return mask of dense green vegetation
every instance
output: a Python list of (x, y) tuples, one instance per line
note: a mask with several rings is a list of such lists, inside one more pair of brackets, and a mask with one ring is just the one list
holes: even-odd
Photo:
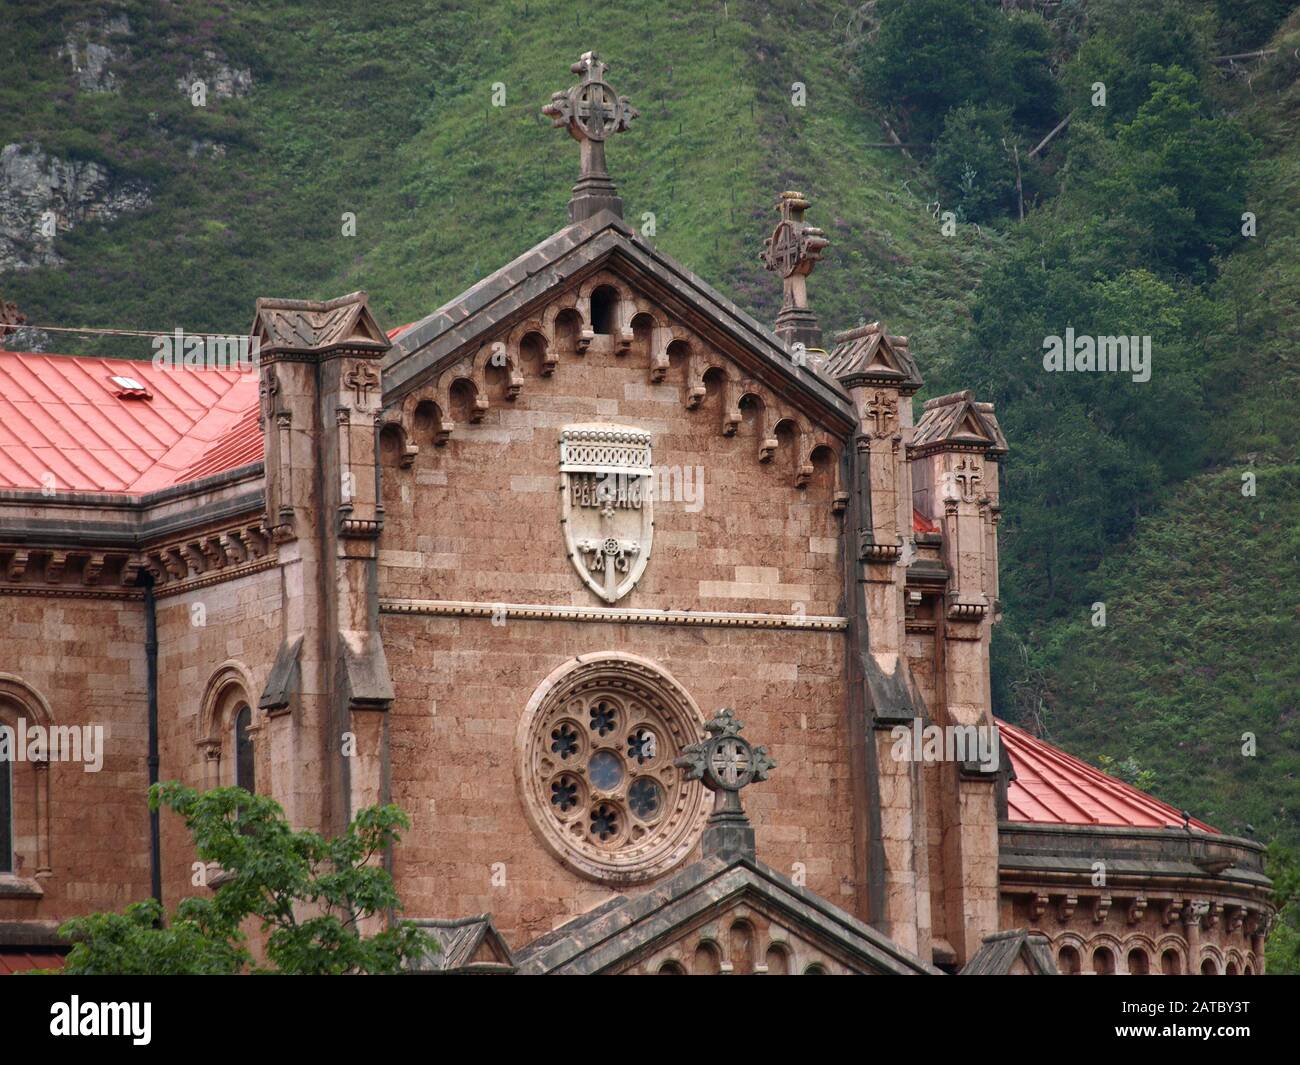
[[(880, 317), (910, 336), (931, 394), (968, 386), (996, 404), (1013, 449), (1004, 471), (1003, 596), (1007, 616), (994, 641), (998, 710), (1229, 831), (1300, 845), (1300, 709), (1297, 705), (1300, 381), (1300, 16), (1278, 0), (1072, 0), (1038, 11), (1003, 12), (993, 0), (632, 2), (603, 6), (519, 0), (493, 5), (215, 2), (166, 5), (138, 0), (103, 7), (128, 12), (133, 30), (115, 94), (77, 92), (56, 49), (89, 5), (39, 1), (7, 6), (0, 46), (0, 143), (33, 142), (150, 182), (155, 206), (108, 226), (81, 226), (58, 241), (67, 266), (0, 277), (0, 290), (38, 323), (241, 331), (258, 295), (328, 296), (363, 287), (388, 326), (426, 313), (561, 225), (577, 150), (536, 113), (581, 51), (596, 47), (642, 116), (608, 151), (633, 223), (652, 211), (659, 244), (763, 320), (773, 317), (781, 289), (756, 261), (780, 189), (805, 190), (833, 246), (810, 284), (828, 331)], [(1076, 335), (1151, 337), (1151, 376), (1043, 372), (1044, 338)], [(174, 82), (205, 48), (253, 71), (253, 93), (195, 109)], [(145, 354), (120, 342), (85, 338), (77, 350)], [(910, 151), (881, 151), (885, 119)], [(1214, 58), (1262, 49), (1271, 53), (1229, 65)], [(196, 140), (221, 144), (225, 155), (191, 151)], [(341, 235), (341, 216), (356, 213), (356, 237)], [(794, 83), (806, 86), (806, 107), (793, 104)]]
[[(149, 798), (152, 810), (163, 807), (183, 817), (203, 866), (221, 872), (210, 894), (184, 898), (164, 928), (160, 903), (153, 899), (133, 903), (122, 913), (98, 913), (72, 919), (60, 927), (60, 935), (75, 942), (60, 975), (229, 975), (246, 971), (295, 975), (396, 974), (439, 950), (438, 942), (410, 922), (398, 922), (370, 936), (362, 929), (376, 917), (401, 909), (390, 872), (371, 860), (397, 843), (410, 821), (397, 806), (374, 806), (359, 811), (344, 833), (332, 839), (290, 827), (276, 801), (232, 786), (200, 792), (174, 781), (152, 785)], [(249, 921), (265, 935), (265, 957), (259, 960), (250, 952), (243, 928)]]

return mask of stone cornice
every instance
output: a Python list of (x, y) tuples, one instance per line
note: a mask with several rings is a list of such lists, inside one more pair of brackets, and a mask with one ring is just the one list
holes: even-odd
[(835, 616), (808, 616), (754, 613), (589, 607), (565, 605), (524, 604), (406, 599), (380, 597), (380, 613), (452, 617), (503, 618), (507, 620), (543, 620), (609, 622), (617, 623), (826, 631), (844, 631), (848, 623), (846, 618)]

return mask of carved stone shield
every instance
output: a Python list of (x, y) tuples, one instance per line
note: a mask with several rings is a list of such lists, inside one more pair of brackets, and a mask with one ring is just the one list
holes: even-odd
[(651, 437), (646, 433), (618, 425), (580, 425), (563, 428), (560, 439), (562, 522), (568, 556), (587, 586), (608, 603), (615, 603), (635, 587), (648, 562), (653, 534)]

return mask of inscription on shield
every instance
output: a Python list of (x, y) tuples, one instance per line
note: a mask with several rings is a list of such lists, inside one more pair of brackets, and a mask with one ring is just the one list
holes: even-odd
[(563, 428), (560, 439), (562, 521), (569, 558), (586, 584), (607, 603), (617, 602), (637, 584), (648, 562), (653, 534), (651, 438), (647, 433), (615, 425), (582, 425)]

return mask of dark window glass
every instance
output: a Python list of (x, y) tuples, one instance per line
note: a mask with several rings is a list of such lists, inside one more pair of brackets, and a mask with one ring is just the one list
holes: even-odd
[(235, 729), (236, 785), (252, 793), (256, 792), (254, 760), (254, 748), (249, 732), (251, 725), (251, 709), (247, 706), (242, 706), (236, 717)]

